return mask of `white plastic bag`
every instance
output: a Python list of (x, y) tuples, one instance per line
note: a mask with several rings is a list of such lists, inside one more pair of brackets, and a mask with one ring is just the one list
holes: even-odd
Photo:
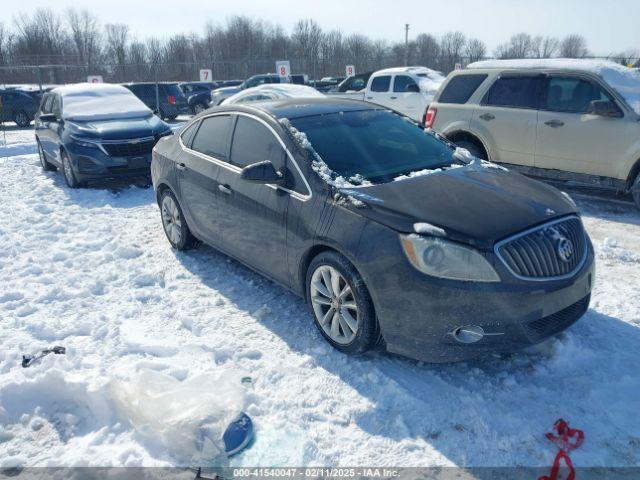
[(245, 390), (241, 383), (242, 373), (225, 371), (214, 373), (205, 373), (180, 381), (169, 375), (152, 370), (141, 370), (135, 381), (127, 382), (117, 380), (111, 383), (112, 394), (120, 415), (128, 420), (151, 447), (165, 449), (167, 453), (174, 461), (176, 466), (184, 466), (208, 464), (221, 464), (226, 458), (222, 437), (227, 425), (243, 410)]

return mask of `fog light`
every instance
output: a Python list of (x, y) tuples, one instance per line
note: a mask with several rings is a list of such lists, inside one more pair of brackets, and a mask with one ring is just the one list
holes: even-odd
[(461, 343), (468, 344), (474, 343), (479, 341), (483, 338), (484, 334), (483, 328), (479, 326), (468, 325), (466, 326), (458, 327), (452, 332), (453, 336), (457, 341)]

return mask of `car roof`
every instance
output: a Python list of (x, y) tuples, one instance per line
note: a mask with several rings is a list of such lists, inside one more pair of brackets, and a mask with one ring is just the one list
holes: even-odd
[(396, 67), (384, 69), (375, 72), (376, 75), (383, 74), (414, 73), (412, 74), (429, 73), (437, 73), (436, 71), (422, 66), (411, 66), (407, 67)]
[(291, 98), (275, 100), (271, 101), (267, 100), (248, 104), (235, 104), (229, 105), (226, 109), (224, 103), (219, 110), (236, 111), (258, 110), (278, 119), (286, 118), (290, 119), (342, 112), (383, 109), (383, 107), (357, 100), (334, 98), (326, 97), (328, 98)]

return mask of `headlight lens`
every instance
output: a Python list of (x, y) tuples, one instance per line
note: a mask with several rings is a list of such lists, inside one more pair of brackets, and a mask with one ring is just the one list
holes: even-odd
[(401, 235), (400, 239), (406, 255), (412, 265), (420, 271), (426, 274), (437, 277), (456, 280), (484, 282), (499, 282), (500, 278), (487, 260), (477, 251), (472, 248), (438, 238), (420, 236), (415, 234)]
[(87, 140), (82, 139), (81, 137), (76, 137), (78, 136), (71, 135), (71, 137), (78, 146), (90, 148), (98, 148), (98, 144), (95, 142)]

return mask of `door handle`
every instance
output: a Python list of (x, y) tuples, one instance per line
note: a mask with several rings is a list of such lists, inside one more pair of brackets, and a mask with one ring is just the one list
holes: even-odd
[(232, 192), (231, 188), (228, 185), (224, 184), (219, 184), (218, 187), (219, 191), (227, 195), (231, 194)]
[(176, 163), (176, 168), (181, 171), (185, 171), (187, 168), (185, 164), (183, 163)]
[(367, 97), (365, 97), (369, 100), (373, 99), (373, 97), (369, 96)]
[(563, 126), (564, 124), (564, 122), (557, 120), (553, 119), (555, 120), (552, 120), (545, 122), (545, 125), (547, 125), (553, 128), (557, 128)]
[(485, 113), (481, 115), (478, 117), (486, 121), (490, 121), (496, 118), (495, 117), (493, 114), (489, 113)]
[(390, 99), (394, 100), (398, 98), (396, 96), (392, 96), (391, 95)]

